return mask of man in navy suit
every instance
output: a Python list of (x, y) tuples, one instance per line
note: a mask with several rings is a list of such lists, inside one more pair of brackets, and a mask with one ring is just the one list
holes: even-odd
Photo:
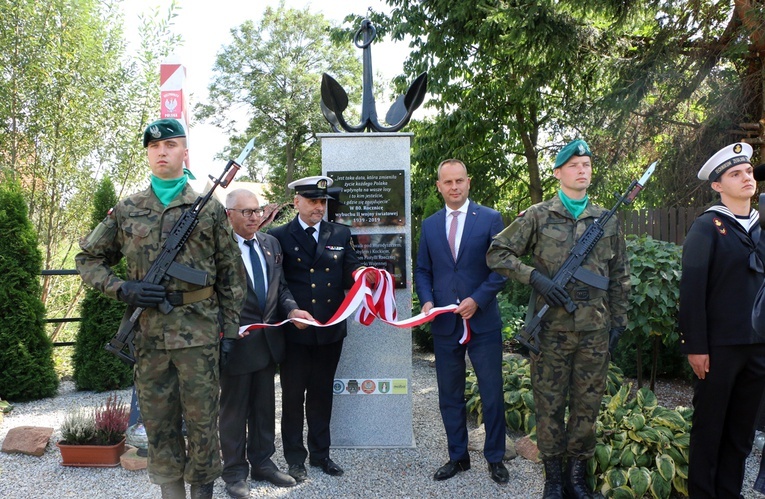
[[(283, 397), (282, 432), (285, 458), (289, 466), (289, 474), (299, 482), (308, 478), (304, 462), (308, 456), (310, 466), (320, 467), (324, 473), (333, 476), (342, 475), (344, 470), (329, 457), (330, 439), (330, 421), (332, 408), (334, 376), (340, 357), (344, 338), (347, 334), (345, 321), (333, 326), (298, 330), (290, 325), (285, 326), (286, 342), (286, 357), (279, 367)], [(324, 176), (313, 176), (294, 181), (288, 185), (295, 190), (294, 205), (299, 214), (290, 222), (272, 229), (270, 233), (279, 240), (284, 252), (283, 268), (287, 283), (299, 307), (309, 312), (320, 322), (326, 322), (335, 314), (345, 297), (345, 290), (353, 284), (353, 273), (361, 264), (351, 244), (351, 233), (348, 227), (323, 220), (330, 195), (327, 190), (333, 180)], [(307, 450), (303, 442), (303, 414), (308, 424)]]
[[(295, 486), (296, 482), (291, 476), (278, 470), (271, 458), (275, 451), (275, 405), (274, 380), (277, 364), (284, 359), (285, 343), (282, 327), (271, 327), (243, 333), (239, 339), (223, 338), (221, 344), (221, 367), (220, 436), (224, 466), (222, 475), (228, 495), (236, 499), (250, 497), (250, 491), (246, 481), (251, 467), (251, 478), (283, 487)], [(282, 248), (274, 237), (258, 231), (263, 213), (256, 196), (248, 190), (238, 189), (229, 193), (226, 199), (226, 211), (242, 253), (242, 260), (248, 276), (246, 300), (240, 316), (240, 325), (279, 322), (283, 317), (313, 319), (309, 313), (299, 309), (287, 286), (282, 267)], [(306, 328), (302, 323), (296, 323), (297, 328)]]
[[(431, 327), (434, 343), (440, 410), (447, 435), (449, 461), (435, 472), (434, 480), (444, 480), (470, 468), (466, 422), (465, 381), (465, 352), (469, 355), (479, 383), (486, 434), (484, 453), (492, 480), (501, 484), (508, 483), (509, 473), (502, 462), (505, 452), (505, 425), (503, 393), (501, 320), (496, 295), (504, 286), (507, 279), (488, 269), (485, 256), (493, 237), (504, 228), (500, 213), (468, 200), (470, 183), (464, 163), (456, 159), (448, 159), (439, 164), (437, 186), (447, 206), (423, 221), (415, 272), (415, 285), (424, 313), (429, 313), (432, 308), (458, 304), (453, 314), (441, 314), (434, 319)], [(466, 343), (463, 337), (465, 330), (462, 319), (467, 319), (472, 333)]]

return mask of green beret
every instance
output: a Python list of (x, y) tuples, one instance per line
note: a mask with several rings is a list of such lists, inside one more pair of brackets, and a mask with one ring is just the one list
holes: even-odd
[(184, 127), (178, 119), (165, 118), (152, 122), (145, 130), (143, 136), (143, 147), (147, 147), (150, 141), (159, 140), (164, 140), (177, 137), (185, 137), (186, 133)]
[(570, 160), (571, 156), (586, 156), (591, 157), (591, 152), (588, 145), (584, 140), (577, 139), (564, 146), (557, 155), (555, 161), (554, 169), (560, 167)]

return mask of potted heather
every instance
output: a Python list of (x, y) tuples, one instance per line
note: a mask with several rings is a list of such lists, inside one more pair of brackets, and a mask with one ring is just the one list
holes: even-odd
[(88, 466), (95, 467), (114, 466), (118, 465), (125, 446), (125, 433), (128, 427), (129, 415), (129, 407), (118, 399), (116, 394), (109, 395), (104, 404), (94, 409), (80, 408), (70, 411), (65, 418), (61, 428), (62, 440), (57, 443), (62, 455), (62, 464), (66, 466)]

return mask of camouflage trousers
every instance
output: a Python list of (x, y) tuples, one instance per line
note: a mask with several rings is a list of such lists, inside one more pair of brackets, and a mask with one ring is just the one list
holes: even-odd
[[(189, 484), (203, 484), (211, 482), (222, 474), (218, 428), (219, 400), (219, 350), (217, 344), (171, 350), (157, 349), (137, 349), (134, 375), (140, 412), (148, 439), (148, 469), (151, 482), (157, 484), (170, 483), (182, 477)], [(186, 424), (188, 443), (188, 453), (182, 430), (182, 419)]]
[[(537, 441), (541, 459), (570, 456), (582, 459), (593, 456), (595, 445), (595, 424), (604, 392), (609, 361), (608, 346), (608, 329), (602, 330), (577, 332), (565, 331), (542, 331), (539, 336), (540, 355), (531, 355), (531, 377), (536, 411)], [(564, 419), (569, 408), (568, 421)]]

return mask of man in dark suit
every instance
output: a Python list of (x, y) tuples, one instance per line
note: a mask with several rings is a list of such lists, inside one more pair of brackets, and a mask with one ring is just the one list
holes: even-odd
[[(343, 474), (343, 469), (330, 459), (330, 422), (332, 406), (334, 377), (347, 331), (343, 322), (333, 326), (320, 328), (312, 327), (300, 331), (290, 325), (285, 326), (286, 340), (286, 358), (279, 366), (283, 398), (282, 431), (285, 458), (289, 466), (289, 474), (299, 482), (308, 478), (304, 463), (310, 452), (309, 465), (319, 467), (329, 475), (338, 476)], [(345, 297), (344, 289), (353, 285), (353, 272), (362, 266), (351, 243), (351, 234), (348, 227), (323, 220), (329, 196), (327, 189), (332, 183), (332, 179), (322, 176), (314, 176), (291, 182), (288, 187), (295, 189), (294, 205), (299, 214), (290, 222), (270, 230), (271, 234), (279, 240), (284, 252), (283, 267), (288, 286), (299, 306), (311, 313), (319, 322), (327, 322), (335, 313)], [(303, 442), (304, 401), (306, 421), (308, 425), (307, 450)]]
[[(453, 314), (441, 314), (433, 320), (431, 330), (433, 335), (440, 409), (447, 436), (449, 461), (435, 472), (434, 480), (444, 480), (470, 468), (466, 422), (465, 383), (465, 352), (469, 355), (479, 383), (486, 434), (484, 453), (492, 480), (501, 484), (508, 483), (509, 473), (502, 462), (505, 452), (505, 426), (503, 392), (501, 319), (496, 296), (507, 280), (487, 267), (485, 256), (493, 237), (504, 228), (499, 212), (472, 202), (468, 198), (470, 183), (464, 163), (456, 159), (448, 159), (439, 164), (437, 186), (447, 206), (423, 221), (415, 272), (415, 285), (424, 313), (429, 313), (432, 308), (458, 304)], [(460, 343), (465, 331), (462, 319), (469, 319), (471, 334), (468, 341)]]
[[(277, 364), (284, 359), (285, 342), (282, 328), (271, 327), (240, 333), (240, 339), (221, 339), (221, 377), (220, 437), (224, 463), (223, 474), (227, 493), (233, 498), (248, 498), (250, 490), (246, 480), (250, 467), (253, 480), (263, 480), (282, 487), (294, 486), (297, 482), (290, 476), (280, 471), (271, 459), (275, 451), (275, 404), (274, 381)], [(311, 315), (299, 308), (288, 288), (282, 270), (282, 250), (278, 241), (271, 236), (258, 231), (263, 212), (255, 195), (243, 188), (229, 192), (226, 201), (226, 211), (242, 253), (242, 259), (248, 275), (246, 300), (240, 318), (240, 325), (279, 322), (283, 317), (312, 319)], [(296, 322), (298, 328), (307, 327)]]

